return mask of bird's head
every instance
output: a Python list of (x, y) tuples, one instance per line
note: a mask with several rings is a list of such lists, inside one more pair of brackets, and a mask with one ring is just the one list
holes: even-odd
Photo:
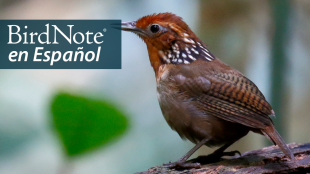
[(194, 61), (198, 59), (203, 59), (207, 61), (212, 61), (214, 57), (206, 48), (199, 38), (194, 34), (188, 26), (182, 19), (182, 18), (171, 13), (160, 13), (142, 17), (136, 21), (126, 22), (122, 23), (121, 29), (125, 31), (130, 31), (136, 34), (143, 39), (147, 46), (150, 59), (152, 65), (156, 73), (161, 65), (166, 64), (189, 64)]

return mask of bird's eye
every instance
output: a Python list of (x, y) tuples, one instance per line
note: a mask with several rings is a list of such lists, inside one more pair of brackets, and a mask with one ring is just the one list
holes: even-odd
[(159, 25), (157, 24), (153, 24), (150, 28), (151, 32), (153, 33), (157, 33), (160, 29)]

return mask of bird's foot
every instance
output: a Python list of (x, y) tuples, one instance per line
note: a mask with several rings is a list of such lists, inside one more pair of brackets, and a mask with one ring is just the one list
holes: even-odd
[(171, 169), (176, 168), (176, 169), (193, 168), (201, 168), (201, 164), (207, 164), (216, 162), (220, 161), (223, 156), (234, 156), (237, 154), (240, 156), (242, 156), (240, 152), (236, 150), (237, 151), (223, 152), (219, 152), (215, 151), (214, 153), (204, 156), (198, 156), (197, 158), (187, 161), (179, 161), (181, 160), (174, 162), (164, 163), (163, 166)]
[(219, 152), (215, 151), (214, 153), (204, 156), (198, 156), (197, 158), (187, 161), (190, 162), (197, 162), (203, 165), (204, 164), (208, 164), (217, 162), (222, 160), (224, 158), (221, 158), (225, 156), (229, 156), (231, 157), (236, 155), (237, 154), (241, 156), (242, 156), (240, 152), (239, 151), (223, 152)]
[(219, 157), (227, 156), (231, 156), (231, 157), (236, 155), (237, 153), (241, 158), (242, 154), (241, 155), (240, 151), (236, 150), (235, 151), (225, 152), (223, 152), (219, 154), (221, 156)]
[(201, 168), (201, 167), (200, 163), (186, 163), (186, 161), (178, 161), (174, 162), (164, 163), (163, 166), (171, 169), (175, 168), (178, 169), (193, 168)]

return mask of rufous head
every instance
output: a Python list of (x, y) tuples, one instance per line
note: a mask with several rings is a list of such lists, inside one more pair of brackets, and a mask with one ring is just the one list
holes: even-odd
[(163, 64), (189, 64), (200, 57), (204, 57), (205, 59), (210, 61), (214, 59), (213, 55), (207, 50), (205, 46), (195, 34), (191, 30), (188, 26), (182, 19), (182, 18), (171, 13), (160, 13), (142, 17), (136, 21), (126, 22), (122, 23), (121, 29), (125, 31), (130, 31), (136, 34), (143, 39), (147, 46), (150, 59), (152, 65), (156, 73), (159, 67)]

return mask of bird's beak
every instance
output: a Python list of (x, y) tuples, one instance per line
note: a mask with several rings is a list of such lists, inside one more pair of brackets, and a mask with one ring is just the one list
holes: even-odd
[(121, 25), (117, 24), (111, 24), (114, 25), (113, 28), (120, 29), (124, 31), (129, 31), (133, 32), (137, 34), (143, 34), (143, 32), (140, 28), (136, 27), (136, 21), (133, 21), (129, 22), (122, 22)]

